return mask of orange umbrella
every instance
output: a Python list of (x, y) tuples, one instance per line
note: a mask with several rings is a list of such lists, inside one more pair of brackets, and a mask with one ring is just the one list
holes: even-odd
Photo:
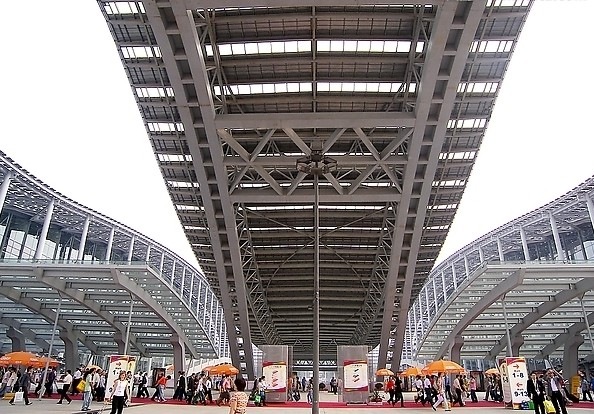
[(390, 376), (394, 375), (394, 372), (386, 368), (380, 368), (382, 369), (378, 369), (375, 374), (377, 376)]
[(60, 361), (46, 357), (38, 357), (39, 361), (39, 363), (35, 363), (31, 365), (37, 367), (41, 368), (45, 368), (46, 364), (49, 359), (49, 366), (54, 367), (56, 367), (60, 365)]
[(446, 360), (438, 360), (432, 362), (425, 367), (421, 372), (431, 374), (440, 373), (461, 373), (466, 372), (464, 368), (458, 364), (452, 361)]
[(499, 372), (497, 368), (490, 368), (485, 371), (485, 375), (486, 374), (488, 375), (499, 374)]
[(33, 365), (37, 366), (40, 362), (40, 357), (30, 352), (19, 351), (6, 354), (0, 358), (0, 366), (21, 365), (26, 366)]
[(239, 370), (237, 368), (230, 364), (221, 364), (211, 367), (209, 367), (208, 372), (212, 375), (234, 375), (239, 373)]
[(415, 367), (408, 367), (402, 374), (402, 375), (407, 376), (414, 376), (421, 375), (422, 373), (422, 372), (419, 368)]

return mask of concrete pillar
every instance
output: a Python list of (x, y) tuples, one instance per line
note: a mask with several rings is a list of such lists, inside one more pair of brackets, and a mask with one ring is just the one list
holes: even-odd
[(179, 376), (178, 371), (186, 371), (185, 362), (185, 345), (180, 339), (177, 335), (173, 334), (171, 338), (171, 342), (173, 347), (174, 367), (174, 383), (178, 383), (177, 382)]
[(563, 361), (563, 374), (564, 378), (568, 379), (577, 374), (578, 366), (578, 351), (579, 347), (583, 344), (584, 340), (581, 334), (577, 334), (572, 338), (568, 338), (568, 339), (564, 346)]
[(516, 336), (515, 336), (512, 342), (512, 356), (518, 357), (521, 356), (520, 351), (521, 346), (524, 344), (524, 338), (522, 335), (518, 335)]
[(75, 337), (64, 330), (60, 330), (60, 337), (64, 343), (65, 348), (64, 357), (66, 369), (70, 369), (74, 372), (78, 368), (80, 364), (79, 352), (78, 347), (78, 342)]
[(464, 343), (464, 339), (461, 335), (457, 335), (454, 339), (453, 343), (451, 344), (450, 351), (450, 360), (455, 362), (460, 363), (461, 349)]
[(126, 348), (124, 335), (120, 332), (116, 332), (114, 336), (114, 340), (117, 345), (118, 349), (118, 354), (120, 355), (124, 355), (125, 349)]
[(13, 327), (9, 327), (5, 335), (12, 341), (12, 352), (26, 351), (26, 344), (24, 335), (20, 332), (16, 330)]

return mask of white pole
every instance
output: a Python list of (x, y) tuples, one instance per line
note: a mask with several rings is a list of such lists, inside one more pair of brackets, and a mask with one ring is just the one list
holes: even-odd
[(53, 327), (50, 343), (49, 349), (42, 381), (42, 385), (39, 392), (38, 400), (40, 401), (45, 392), (45, 385), (50, 362), (53, 345), (59, 317), (61, 308), (62, 298), (61, 294), (59, 294), (59, 300)]

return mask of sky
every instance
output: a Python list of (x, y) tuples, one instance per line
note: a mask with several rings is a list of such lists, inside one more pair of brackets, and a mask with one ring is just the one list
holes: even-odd
[[(61, 193), (156, 240), (193, 264), (197, 264), (175, 213), (113, 41), (95, 0), (28, 0), (3, 3), (0, 27), (0, 45), (2, 49), (0, 115), (3, 130), (0, 136), (0, 149), (32, 174)], [(594, 107), (592, 100), (594, 96), (591, 18), (594, 14), (594, 0), (536, 0), (522, 33), (501, 89), (489, 126), (463, 198), (438, 262), (489, 231), (562, 195), (594, 174), (594, 135), (589, 127)]]

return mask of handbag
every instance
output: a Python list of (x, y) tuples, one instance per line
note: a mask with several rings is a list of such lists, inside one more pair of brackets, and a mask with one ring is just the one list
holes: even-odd
[(545, 412), (548, 414), (552, 413), (556, 413), (555, 407), (554, 407), (553, 403), (549, 400), (545, 400), (544, 402)]
[(83, 379), (81, 379), (78, 384), (77, 383), (76, 390), (79, 392), (84, 392), (84, 390), (86, 386), (86, 381)]
[(23, 391), (19, 391), (14, 394), (14, 401), (12, 402), (22, 402), (24, 398), (24, 393)]

